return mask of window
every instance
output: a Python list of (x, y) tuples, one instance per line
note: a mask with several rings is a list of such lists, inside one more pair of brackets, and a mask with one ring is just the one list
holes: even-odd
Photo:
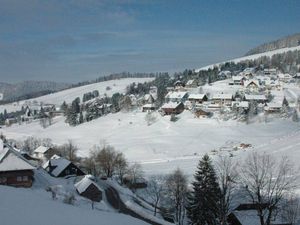
[(6, 177), (0, 177), (0, 183), (6, 183), (7, 179)]
[(28, 181), (28, 176), (23, 176), (23, 181)]
[(20, 182), (22, 181), (22, 176), (17, 176), (17, 181)]

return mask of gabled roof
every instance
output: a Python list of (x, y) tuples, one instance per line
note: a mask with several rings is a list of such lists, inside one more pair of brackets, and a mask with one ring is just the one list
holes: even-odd
[(187, 95), (187, 92), (169, 92), (166, 96), (166, 98), (175, 99), (181, 99)]
[(34, 150), (34, 153), (41, 153), (45, 154), (50, 148), (51, 147), (39, 146), (38, 148)]
[(267, 100), (265, 95), (253, 95), (245, 94), (245, 99), (248, 100)]
[(195, 80), (188, 80), (186, 84), (187, 85), (192, 85), (193, 84)]
[(176, 108), (181, 104), (183, 103), (170, 102), (168, 103), (166, 103), (160, 108), (165, 109), (171, 109), (169, 108), (174, 109)]
[(54, 155), (51, 159), (46, 162), (43, 166), (44, 169), (48, 169), (48, 168), (51, 163), (51, 167), (55, 167), (51, 172), (51, 174), (55, 176), (59, 176), (71, 163), (70, 161), (62, 157), (58, 157), (57, 155)]
[(203, 94), (190, 94), (188, 98), (189, 99), (202, 99), (207, 95)]
[(252, 84), (256, 85), (257, 87), (261, 86), (259, 85), (259, 81), (257, 80), (248, 80), (250, 81), (245, 81), (244, 84), (245, 87), (247, 87)]
[(1, 150), (0, 151), (0, 172), (11, 171), (31, 170), (35, 169), (35, 167), (34, 167), (23, 158), (20, 154), (9, 147), (6, 147)]
[(233, 98), (233, 95), (231, 94), (226, 94), (220, 93), (222, 94), (214, 94), (212, 98), (213, 99), (228, 99), (229, 100)]
[(94, 185), (99, 191), (104, 191), (95, 183), (97, 182), (95, 182), (89, 178), (89, 175), (86, 176), (78, 182), (75, 185), (76, 188), (79, 194), (80, 194), (86, 191), (86, 190), (90, 185)]

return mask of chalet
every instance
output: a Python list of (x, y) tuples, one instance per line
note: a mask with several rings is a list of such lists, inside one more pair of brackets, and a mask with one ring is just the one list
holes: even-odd
[(232, 79), (229, 83), (229, 85), (243, 85), (245, 80), (247, 79), (243, 76), (232, 76)]
[(222, 79), (226, 79), (231, 77), (232, 75), (233, 74), (229, 71), (221, 71), (218, 73), (218, 77)]
[(143, 103), (146, 104), (151, 104), (155, 102), (155, 100), (153, 96), (151, 95), (153, 94), (146, 94), (143, 98)]
[(220, 105), (224, 105), (231, 106), (233, 99), (233, 95), (231, 94), (226, 94), (220, 93), (222, 94), (214, 94), (212, 98), (212, 103), (215, 104)]
[(142, 112), (149, 112), (157, 110), (156, 109), (156, 108), (155, 104), (146, 104), (142, 106)]
[(193, 80), (188, 80), (186, 83), (185, 87), (190, 88), (194, 88), (198, 86), (197, 80), (191, 79)]
[(51, 158), (55, 153), (54, 149), (50, 147), (40, 146), (38, 148), (33, 151), (33, 157), (38, 158), (42, 160), (46, 160)]
[(277, 73), (277, 69), (275, 68), (272, 68), (268, 69), (264, 69), (263, 73), (264, 71), (264, 75), (276, 75)]
[[(257, 209), (257, 205), (255, 204), (241, 204), (236, 208), (228, 215), (227, 220), (228, 224), (231, 225), (250, 225), (248, 224), (255, 225), (260, 225), (260, 219), (258, 215)], [(290, 225), (292, 224), (282, 221), (273, 219), (271, 222), (271, 225)], [(267, 204), (263, 204), (263, 208), (267, 208)]]
[(172, 102), (184, 102), (186, 101), (188, 97), (188, 93), (186, 92), (179, 91), (177, 92), (169, 92), (166, 96), (166, 98), (165, 96), (167, 102), (171, 101)]
[(46, 162), (43, 166), (44, 169), (51, 175), (55, 177), (77, 176), (81, 176), (86, 174), (73, 163), (66, 159), (65, 158), (55, 155), (51, 157), (51, 159)]
[(249, 102), (247, 101), (233, 101), (232, 104), (232, 108), (236, 107), (237, 109), (248, 110), (249, 108)]
[(278, 80), (284, 82), (290, 82), (292, 79), (293, 78), (290, 74), (286, 73), (284, 74), (278, 74)]
[(206, 94), (190, 94), (188, 98), (188, 100), (192, 103), (199, 103), (199, 104), (203, 103), (203, 102), (208, 100), (208, 98)]
[(174, 87), (175, 89), (179, 89), (185, 87), (185, 86), (184, 82), (183, 82), (179, 80), (178, 80), (174, 82)]
[(178, 103), (174, 102), (168, 102), (170, 103), (165, 103), (161, 108), (161, 109), (165, 115), (178, 114), (182, 113), (184, 110), (184, 104), (182, 102)]
[(279, 113), (281, 111), (282, 107), (282, 102), (276, 101), (277, 102), (273, 101), (268, 103), (267, 104), (264, 108), (264, 111), (268, 113)]
[(5, 185), (17, 187), (31, 187), (33, 183), (34, 177), (34, 172), (35, 167), (33, 166), (24, 158), (21, 155), (8, 145), (4, 146), (2, 141), (1, 139), (0, 156), (0, 185)]
[(85, 177), (75, 184), (76, 192), (77, 190), (78, 194), (84, 197), (89, 199), (94, 202), (100, 202), (102, 199), (103, 190), (99, 187), (95, 181), (95, 179), (94, 177), (90, 175), (86, 175)]
[(267, 99), (265, 95), (255, 95), (245, 94), (244, 99), (244, 101), (253, 101), (259, 103), (266, 103), (267, 101)]

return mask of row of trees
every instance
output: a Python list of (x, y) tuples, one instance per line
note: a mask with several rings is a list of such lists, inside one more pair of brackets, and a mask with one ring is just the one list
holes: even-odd
[(151, 177), (148, 184), (147, 193), (155, 209), (154, 216), (159, 208), (162, 214), (171, 214), (176, 224), (182, 225), (186, 222), (193, 225), (214, 224), (219, 224), (223, 225), (227, 224), (227, 218), (229, 214), (233, 209), (233, 200), (246, 203), (251, 203), (256, 206), (257, 213), (261, 225), (270, 225), (276, 216), (279, 216), (286, 221), (293, 224), (299, 219), (299, 199), (295, 198), (293, 193), (298, 184), (295, 176), (295, 172), (292, 163), (285, 157), (278, 160), (267, 154), (259, 154), (254, 152), (250, 154), (244, 162), (240, 164), (233, 162), (231, 158), (222, 157), (214, 164), (208, 155), (204, 155), (202, 159), (200, 160), (190, 188), (186, 177), (179, 168), (165, 177), (157, 176)]

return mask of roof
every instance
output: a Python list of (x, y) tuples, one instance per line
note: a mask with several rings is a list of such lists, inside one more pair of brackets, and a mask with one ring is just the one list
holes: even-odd
[(146, 104), (141, 107), (145, 108), (155, 108), (155, 104)]
[(242, 76), (232, 76), (232, 80), (235, 81), (240, 81), (245, 78)]
[(236, 210), (231, 213), (239, 220), (239, 222), (243, 225), (260, 225), (260, 220), (257, 214), (257, 211), (255, 210), (246, 210), (240, 211)]
[(175, 109), (176, 108), (181, 104), (183, 103), (170, 102), (169, 103), (165, 103), (161, 108), (163, 109), (167, 109), (171, 108)]
[(257, 80), (248, 80), (250, 81), (245, 81), (244, 86), (247, 87), (251, 84), (254, 84), (259, 87), (260, 85), (259, 86), (259, 81)]
[(233, 97), (233, 95), (231, 94), (226, 94), (220, 93), (222, 94), (214, 94), (212, 98), (213, 99), (232, 99)]
[(92, 180), (91, 180), (89, 175), (86, 175), (85, 177), (75, 184), (75, 186), (78, 192), (79, 193), (81, 194), (82, 193), (91, 185), (93, 184), (99, 191), (104, 191)]
[(53, 157), (49, 160), (43, 165), (43, 168), (46, 169), (49, 167), (49, 162), (51, 162), (51, 166), (55, 167), (51, 172), (51, 174), (55, 176), (59, 176), (60, 173), (64, 171), (66, 167), (68, 167), (71, 163), (70, 161), (62, 157), (57, 157), (57, 155), (53, 155), (56, 157)]
[(195, 80), (188, 80), (186, 84), (187, 85), (192, 85)]
[(38, 148), (34, 150), (34, 153), (43, 153), (43, 154), (47, 152), (50, 148), (51, 147), (39, 146)]
[(267, 100), (265, 96), (266, 95), (253, 95), (245, 94), (245, 99), (248, 100)]
[(190, 94), (188, 98), (191, 99), (202, 99), (207, 95), (203, 94)]
[(9, 147), (4, 147), (6, 148), (1, 149), (0, 154), (0, 170), (1, 172), (8, 171), (15, 171), (28, 170), (32, 170), (36, 168), (34, 167), (29, 163), (18, 153)]
[(187, 92), (169, 92), (166, 96), (166, 98), (175, 99), (181, 99), (187, 95)]
[(232, 105), (234, 105), (238, 108), (249, 108), (249, 102), (245, 101), (240, 101), (242, 102), (232, 102)]

